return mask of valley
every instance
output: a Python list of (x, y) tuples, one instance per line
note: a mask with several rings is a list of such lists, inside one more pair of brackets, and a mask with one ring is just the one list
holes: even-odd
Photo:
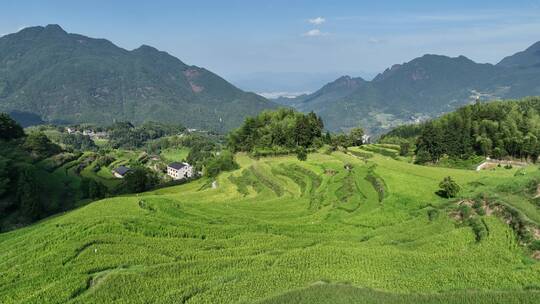
[(538, 39), (540, 6), (526, 1), (331, 1), (137, 1), (4, 0), (0, 6), (0, 304), (150, 304), (217, 304), (221, 303), (254, 304), (535, 304), (540, 303), (540, 47)]

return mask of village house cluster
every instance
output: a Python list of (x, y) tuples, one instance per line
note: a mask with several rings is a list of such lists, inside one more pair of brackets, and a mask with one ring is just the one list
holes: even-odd
[(91, 129), (85, 129), (81, 131), (73, 127), (67, 127), (66, 130), (68, 134), (80, 134), (88, 136), (92, 138), (93, 139), (106, 139), (110, 136), (107, 132), (103, 131), (95, 131)]
[[(185, 162), (172, 162), (167, 167), (167, 175), (171, 177), (174, 180), (180, 180), (193, 177), (193, 166)], [(113, 175), (117, 178), (124, 178), (127, 173), (131, 170), (131, 169), (123, 165), (118, 167), (112, 171)]]

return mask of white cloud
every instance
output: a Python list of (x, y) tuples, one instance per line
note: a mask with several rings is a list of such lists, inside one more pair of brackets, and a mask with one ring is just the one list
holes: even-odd
[(317, 17), (315, 18), (307, 20), (309, 21), (309, 23), (316, 25), (320, 25), (324, 23), (325, 23), (326, 19), (322, 17)]
[(308, 37), (312, 37), (323, 36), (327, 34), (322, 32), (318, 29), (312, 29), (302, 35)]
[(368, 43), (373, 44), (382, 44), (387, 42), (387, 41), (383, 39), (371, 38), (369, 40), (368, 38)]

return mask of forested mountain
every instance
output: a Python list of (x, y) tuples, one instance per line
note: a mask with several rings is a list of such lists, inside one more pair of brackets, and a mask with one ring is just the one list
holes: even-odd
[(28, 28), (0, 38), (0, 111), (38, 116), (45, 121), (74, 123), (87, 122), (109, 124), (115, 121), (128, 121), (139, 123), (150, 120), (181, 124), (190, 127), (224, 131), (239, 126), (245, 116), (254, 115), (264, 109), (276, 108), (277, 105), (256, 94), (242, 91), (215, 74), (203, 68), (188, 65), (166, 53), (145, 45), (131, 51), (123, 49), (104, 39), (95, 39), (76, 34), (66, 33), (58, 24)]
[(463, 56), (453, 58), (439, 55), (425, 55), (403, 64), (397, 64), (387, 69), (370, 81), (344, 76), (309, 95), (286, 100), (275, 100), (293, 106), (304, 112), (314, 111), (322, 117), (330, 130), (346, 129), (361, 125), (367, 129), (369, 134), (377, 134), (401, 124), (436, 117), (466, 104), (472, 103), (478, 99), (482, 101), (540, 95), (540, 42), (526, 50), (504, 59), (497, 65), (477, 63)]

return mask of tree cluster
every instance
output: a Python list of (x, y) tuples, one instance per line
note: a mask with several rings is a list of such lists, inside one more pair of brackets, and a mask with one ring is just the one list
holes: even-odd
[(95, 151), (99, 149), (92, 139), (88, 135), (84, 135), (79, 133), (71, 134), (67, 134), (63, 133), (59, 138), (60, 143), (74, 150), (83, 151)]
[(242, 151), (247, 152), (255, 152), (256, 150), (269, 151), (281, 151), (296, 152), (300, 147), (309, 148), (323, 145), (323, 138), (322, 134), (324, 127), (322, 119), (313, 113), (305, 114), (297, 112), (291, 109), (280, 109), (276, 111), (267, 111), (263, 112), (257, 116), (247, 118), (242, 126), (229, 134), (228, 143), (230, 149), (234, 152)]
[(506, 101), (486, 103), (477, 103), (473, 105), (463, 107), (438, 119), (421, 124), (421, 131), (416, 143), (416, 159), (418, 163), (438, 161), (444, 154), (452, 158), (467, 159), (474, 155), (489, 156), (493, 158), (501, 158), (508, 157), (524, 159), (537, 160), (540, 153), (540, 98), (528, 98), (520, 101)]
[(136, 127), (128, 122), (117, 122), (108, 128), (109, 134), (109, 138), (112, 148), (118, 148), (133, 149), (142, 147), (149, 141), (167, 136), (179, 134), (186, 129), (180, 125), (171, 125), (154, 122), (148, 122)]

